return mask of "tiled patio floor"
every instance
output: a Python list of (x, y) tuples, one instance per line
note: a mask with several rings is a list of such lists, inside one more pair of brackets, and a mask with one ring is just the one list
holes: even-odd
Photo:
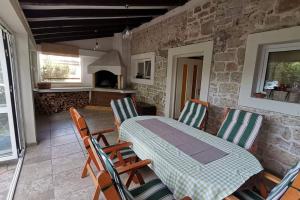
[(0, 166), (0, 200), (5, 200), (8, 193), (10, 185), (12, 181), (15, 171), (16, 166), (17, 164), (17, 160), (6, 163), (1, 163)]
[[(29, 200), (41, 199), (45, 200), (82, 199), (92, 199), (94, 188), (90, 176), (81, 180), (81, 173), (85, 158), (85, 151), (79, 135), (78, 135), (67, 111), (49, 116), (37, 116), (37, 134), (39, 142), (38, 145), (28, 147), (25, 156), (25, 158), (14, 199), (18, 200), (31, 199)], [(83, 109), (81, 112), (86, 118), (91, 131), (103, 128), (113, 127), (113, 116), (111, 112), (104, 111)], [(114, 133), (107, 136), (110, 143), (115, 142), (118, 134)], [(152, 176), (150, 171), (148, 178)]]

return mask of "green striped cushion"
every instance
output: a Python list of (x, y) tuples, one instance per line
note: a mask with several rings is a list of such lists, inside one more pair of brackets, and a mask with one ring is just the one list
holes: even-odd
[(299, 172), (300, 168), (300, 160), (295, 166), (291, 168), (278, 185), (272, 189), (268, 197), (267, 196), (267, 200), (276, 200), (281, 198), (281, 197), (286, 191), (290, 185), (294, 180)]
[(187, 101), (182, 112), (181, 112), (180, 116), (178, 120), (179, 121), (195, 128), (199, 128), (205, 116), (207, 109), (206, 107), (202, 105), (191, 101)]
[(127, 119), (138, 116), (137, 112), (133, 103), (132, 99), (128, 97), (125, 98), (116, 100), (111, 100), (111, 106), (114, 114), (118, 121), (121, 123)]
[[(126, 147), (119, 151), (122, 156), (122, 157), (124, 160), (128, 158), (136, 156), (136, 155), (132, 149), (128, 147)], [(111, 161), (114, 163), (118, 162), (119, 160), (117, 156)], [(108, 155), (110, 155), (109, 153)]]
[(264, 198), (260, 196), (260, 195), (255, 192), (251, 190), (245, 190), (241, 191), (238, 191), (234, 193), (234, 197), (235, 196), (240, 200), (264, 200)]
[(102, 159), (104, 166), (111, 177), (113, 181), (113, 182), (118, 190), (119, 193), (122, 200), (128, 200), (125, 189), (123, 185), (120, 177), (111, 161), (107, 155), (105, 154), (97, 140), (93, 138), (91, 138), (93, 145), (95, 148), (99, 157)]
[(173, 200), (174, 198), (172, 192), (158, 179), (154, 179), (139, 187), (130, 191), (131, 195), (133, 196), (135, 200)]
[(235, 109), (231, 109), (225, 119), (217, 135), (217, 136), (226, 140), (234, 143), (246, 149), (249, 149), (252, 145), (258, 133), (262, 123), (262, 116), (255, 113), (248, 112), (240, 110)]

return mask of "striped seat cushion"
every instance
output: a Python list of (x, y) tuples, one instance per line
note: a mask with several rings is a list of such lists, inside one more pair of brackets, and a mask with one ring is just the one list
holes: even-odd
[(238, 198), (240, 200), (265, 200), (264, 198), (259, 195), (259, 194), (254, 191), (250, 190), (245, 190), (241, 191), (236, 191), (234, 194), (234, 196)]
[[(127, 147), (123, 148), (123, 149), (119, 151), (122, 156), (122, 157), (124, 160), (128, 158), (135, 157), (136, 157), (136, 155), (132, 149), (128, 147)], [(112, 160), (113, 163), (115, 163), (119, 161), (118, 157), (116, 155)], [(110, 154), (107, 155), (110, 156)]]
[(158, 179), (154, 179), (139, 187), (129, 191), (135, 200), (173, 200), (174, 198), (172, 192)]
[(262, 116), (255, 113), (248, 112), (240, 110), (235, 109), (231, 109), (227, 115), (217, 135), (217, 136), (226, 140), (234, 143), (246, 149), (250, 149), (258, 133), (261, 126), (263, 117)]
[(111, 177), (113, 181), (113, 182), (117, 189), (122, 200), (128, 200), (131, 198), (128, 198), (126, 194), (126, 190), (123, 185), (121, 179), (114, 166), (112, 162), (107, 155), (108, 154), (105, 154), (100, 145), (94, 138), (91, 138), (93, 145), (95, 148), (99, 157), (101, 158), (105, 166), (104, 166)]
[(283, 195), (294, 180), (299, 172), (300, 168), (300, 160), (295, 166), (290, 169), (278, 185), (272, 189), (268, 197), (267, 196), (267, 200), (275, 200), (280, 199), (282, 195)]
[(131, 98), (127, 97), (126, 98), (115, 100), (111, 100), (111, 106), (114, 114), (117, 120), (121, 123), (127, 119), (138, 116), (136, 109)]
[(199, 128), (205, 116), (207, 109), (206, 107), (202, 105), (191, 101), (187, 101), (182, 112), (181, 113), (179, 118), (178, 121), (186, 124), (195, 128)]

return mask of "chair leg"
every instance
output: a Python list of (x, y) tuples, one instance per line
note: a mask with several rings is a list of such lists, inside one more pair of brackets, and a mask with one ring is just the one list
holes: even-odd
[(103, 135), (98, 135), (97, 137), (97, 141), (100, 142), (101, 138), (105, 146), (110, 146), (105, 136)]
[(103, 134), (102, 137), (101, 137), (103, 141), (103, 142), (105, 145), (106, 146), (110, 146), (110, 145), (107, 140), (105, 136)]
[(133, 179), (135, 175), (135, 172), (137, 171), (131, 171), (129, 174), (129, 176), (127, 180), (125, 186), (126, 184), (127, 189), (128, 188), (133, 180)]
[(98, 185), (96, 188), (96, 190), (93, 197), (93, 200), (99, 200), (99, 198), (101, 190), (100, 186)]
[(89, 165), (91, 161), (91, 157), (90, 159), (89, 155), (86, 161), (83, 169), (81, 178), (85, 178), (87, 176), (88, 170), (88, 165)]
[(133, 182), (137, 184), (138, 182), (141, 185), (145, 184), (144, 180), (142, 176), (138, 171), (134, 170), (135, 171), (131, 171), (129, 174), (129, 176), (127, 180), (125, 186), (126, 184), (127, 189), (130, 185), (132, 181)]
[(144, 180), (141, 174), (137, 171), (135, 173), (135, 178), (136, 176), (137, 180), (141, 186), (142, 185), (145, 184)]

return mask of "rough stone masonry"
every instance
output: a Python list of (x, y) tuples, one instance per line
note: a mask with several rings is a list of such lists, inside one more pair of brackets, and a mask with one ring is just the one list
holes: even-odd
[[(157, 23), (134, 32), (131, 42), (131, 55), (148, 52), (156, 52), (155, 73), (154, 85), (132, 84), (138, 91), (137, 98), (148, 103), (157, 105), (158, 114), (162, 115), (165, 107), (165, 97), (167, 69), (167, 49), (170, 48), (211, 40), (214, 42), (214, 47), (209, 89), (209, 101), (211, 104), (209, 111), (208, 132), (215, 134), (219, 128), (223, 119), (221, 114), (224, 107), (238, 108), (238, 102), (242, 73), (244, 67), (244, 60), (247, 36), (252, 33), (261, 32), (300, 25), (300, 0), (199, 0), (199, 5), (193, 8), (186, 10), (179, 14), (166, 19)], [(257, 157), (261, 160), (264, 167), (278, 174), (284, 174), (289, 167), (297, 162), (300, 158), (300, 116), (283, 115), (283, 114), (250, 108), (242, 107), (241, 109), (252, 111), (264, 115), (264, 122), (257, 141), (259, 146)]]

